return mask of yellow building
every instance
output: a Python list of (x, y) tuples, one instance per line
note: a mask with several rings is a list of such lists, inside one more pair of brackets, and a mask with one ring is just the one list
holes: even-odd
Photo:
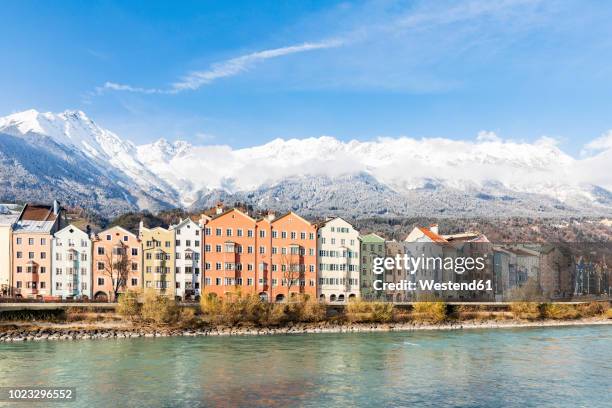
[(139, 231), (139, 239), (141, 240), (143, 249), (143, 263), (144, 289), (155, 289), (158, 293), (170, 296), (175, 296), (175, 236), (174, 231), (159, 227), (150, 229), (145, 227), (141, 221)]

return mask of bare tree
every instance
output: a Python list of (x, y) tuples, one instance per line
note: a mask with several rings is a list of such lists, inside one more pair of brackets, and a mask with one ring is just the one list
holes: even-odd
[(125, 291), (130, 265), (127, 251), (127, 247), (123, 242), (119, 242), (119, 245), (112, 248), (111, 253), (106, 253), (106, 259), (105, 263), (104, 274), (111, 279), (113, 294), (113, 301), (117, 301), (119, 292)]
[(301, 248), (298, 248), (298, 253), (291, 253), (291, 247), (289, 253), (290, 254), (281, 254), (281, 275), (283, 280), (286, 284), (287, 290), (287, 297), (288, 299), (291, 293), (291, 289), (295, 286), (297, 281), (298, 290), (302, 289), (299, 286), (302, 273), (300, 259), (300, 252)]

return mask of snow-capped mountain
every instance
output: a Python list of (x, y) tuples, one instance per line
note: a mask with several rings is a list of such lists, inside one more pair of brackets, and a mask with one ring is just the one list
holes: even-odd
[(235, 150), (228, 146), (194, 146), (184, 141), (170, 142), (162, 139), (154, 143), (138, 146), (99, 126), (81, 111), (67, 111), (59, 114), (45, 113), (30, 110), (0, 118), (0, 200), (23, 199), (48, 200), (54, 193), (74, 204), (89, 206), (106, 215), (137, 208), (155, 209), (180, 205), (195, 209), (212, 204), (219, 199), (244, 201), (259, 206), (281, 210), (292, 209), (314, 214), (330, 213), (360, 216), (383, 215), (553, 215), (612, 214), (612, 164), (612, 150), (606, 136), (590, 143), (584, 158), (576, 159), (560, 150), (553, 140), (545, 138), (533, 143), (500, 140), (494, 134), (482, 133), (474, 142), (445, 139), (382, 138), (367, 142), (343, 142), (331, 137), (283, 140), (278, 138), (264, 145)]

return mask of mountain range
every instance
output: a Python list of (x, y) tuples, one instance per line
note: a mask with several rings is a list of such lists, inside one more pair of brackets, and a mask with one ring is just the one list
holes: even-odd
[(184, 141), (169, 142), (163, 139), (151, 144), (137, 145), (100, 126), (81, 111), (67, 111), (56, 114), (29, 110), (0, 118), (0, 201), (50, 201), (55, 198), (68, 205), (78, 205), (107, 217), (130, 211), (145, 209), (153, 211), (176, 207), (196, 210), (213, 205), (220, 200), (230, 204), (237, 201), (280, 211), (292, 209), (306, 215), (342, 215), (350, 217), (387, 216), (612, 216), (612, 145), (606, 136), (592, 142), (578, 160), (563, 152), (552, 139), (544, 138), (532, 143), (502, 140), (492, 133), (481, 133), (473, 142), (445, 139), (381, 138), (367, 142), (355, 141), (344, 142), (328, 136), (303, 139), (276, 139), (263, 145), (240, 149), (224, 145), (196, 146)]

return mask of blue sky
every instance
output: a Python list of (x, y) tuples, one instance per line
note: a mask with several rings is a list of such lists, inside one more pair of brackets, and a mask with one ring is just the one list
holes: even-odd
[(327, 135), (344, 140), (402, 136), (474, 139), (480, 130), (493, 131), (503, 138), (531, 141), (543, 136), (558, 138), (563, 149), (576, 155), (584, 144), (612, 128), (612, 3), (596, 1), (475, 0), (462, 2), (376, 1), (369, 2), (285, 1), (180, 2), (93, 2), (3, 1), (0, 30), (0, 115), (33, 108), (43, 111), (81, 109), (100, 124), (139, 144), (163, 137), (169, 140), (183, 139), (199, 144), (227, 144), (236, 147), (257, 145), (273, 139)]

